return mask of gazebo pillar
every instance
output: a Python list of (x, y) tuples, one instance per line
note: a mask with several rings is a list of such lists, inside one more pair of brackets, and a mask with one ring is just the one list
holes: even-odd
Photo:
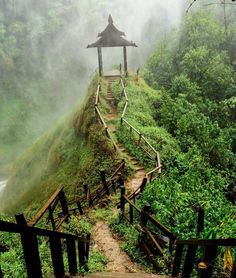
[(102, 76), (103, 69), (102, 56), (102, 51), (101, 47), (99, 47), (97, 48), (98, 54), (98, 58), (99, 72), (99, 76)]
[(125, 77), (128, 73), (127, 58), (127, 50), (125, 45), (123, 48), (124, 63), (124, 71)]

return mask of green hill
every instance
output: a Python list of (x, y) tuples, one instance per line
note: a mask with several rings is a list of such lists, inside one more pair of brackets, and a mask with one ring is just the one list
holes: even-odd
[(62, 122), (57, 125), (54, 129), (40, 137), (33, 145), (16, 160), (10, 172), (9, 180), (1, 201), (0, 210), (3, 211), (13, 213), (17, 211), (26, 209), (32, 213), (36, 209), (47, 199), (58, 186), (63, 186), (68, 197), (72, 196), (74, 197), (80, 193), (80, 189), (83, 183), (86, 182), (91, 185), (97, 184), (99, 177), (99, 169), (103, 167), (107, 169), (111, 161), (114, 161), (115, 154), (112, 147), (106, 137), (105, 133), (97, 123), (97, 118), (94, 111), (94, 93), (96, 90), (96, 83), (94, 80), (89, 88), (87, 96), (83, 104), (79, 107), (77, 112), (73, 113)]

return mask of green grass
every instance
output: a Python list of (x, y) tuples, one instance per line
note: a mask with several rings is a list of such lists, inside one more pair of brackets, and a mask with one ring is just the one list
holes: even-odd
[(98, 123), (94, 108), (96, 85), (94, 81), (89, 88), (87, 97), (84, 102), (75, 113), (69, 116), (49, 132), (45, 134), (40, 138), (26, 151), (16, 160), (10, 172), (9, 181), (0, 205), (0, 210), (10, 213), (14, 213), (22, 210), (31, 214), (40, 207), (59, 186), (64, 186), (67, 197), (70, 197), (80, 193), (80, 189), (85, 182), (93, 186), (97, 186), (99, 179), (99, 172), (102, 167), (109, 173), (113, 171), (119, 164), (119, 160), (114, 159), (116, 156), (111, 144), (107, 139), (104, 131)]

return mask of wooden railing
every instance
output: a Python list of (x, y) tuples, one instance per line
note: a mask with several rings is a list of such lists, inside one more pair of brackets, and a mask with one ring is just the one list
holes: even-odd
[[(222, 249), (220, 256), (219, 251), (220, 247), (229, 247), (234, 248), (234, 256), (236, 251), (236, 238), (230, 239), (223, 239), (201, 240), (176, 240), (176, 249), (175, 256), (172, 273), (172, 277), (179, 277), (180, 273), (182, 278), (187, 278), (191, 276), (194, 269), (197, 274), (197, 276), (202, 278), (219, 277), (227, 277), (236, 278), (236, 259), (230, 258), (230, 254), (228, 254), (228, 258), (226, 257), (226, 261), (229, 259), (233, 265), (229, 266), (228, 272), (218, 265), (217, 258), (223, 263)], [(217, 268), (223, 270), (223, 273), (217, 273), (215, 267), (217, 263)], [(187, 251), (183, 252), (186, 247)], [(215, 272), (213, 276), (213, 271)]]
[[(144, 251), (153, 265), (156, 270), (159, 271), (160, 267), (157, 262), (155, 256), (162, 256), (169, 267), (170, 267), (170, 260), (165, 254), (162, 247), (169, 243), (170, 252), (176, 238), (174, 234), (166, 227), (157, 220), (151, 215), (151, 206), (147, 203), (143, 209), (138, 208), (135, 202), (135, 197), (132, 202), (129, 197), (125, 196), (125, 186), (123, 185), (120, 187), (121, 191), (120, 203), (119, 205), (121, 213), (120, 212), (121, 219), (127, 220), (130, 224), (135, 226), (138, 231), (142, 233), (139, 241), (140, 246)], [(126, 209), (126, 205), (128, 205), (128, 209)], [(151, 225), (147, 224), (151, 222)]]
[(162, 164), (161, 166), (160, 156), (160, 152), (155, 149), (141, 132), (139, 131), (126, 120), (125, 117), (126, 114), (129, 101), (123, 79), (121, 78), (120, 82), (122, 89), (121, 93), (121, 97), (123, 97), (124, 95), (125, 100), (125, 104), (122, 112), (121, 119), (121, 125), (125, 125), (129, 128), (130, 132), (132, 132), (138, 136), (137, 140), (138, 144), (140, 147), (150, 159), (155, 161), (155, 168), (146, 174), (147, 177), (149, 181), (151, 181), (155, 178), (155, 174), (160, 174), (161, 172)]
[(114, 172), (113, 172), (109, 178), (106, 178), (105, 171), (101, 168), (100, 175), (101, 181), (101, 185), (96, 188), (97, 189), (91, 190), (90, 185), (84, 184), (83, 189), (84, 187), (84, 195), (83, 197), (75, 198), (71, 200), (68, 202), (69, 209), (69, 213), (79, 211), (80, 214), (83, 215), (86, 209), (95, 205), (102, 199), (106, 196), (110, 195), (112, 191), (115, 192), (120, 185), (121, 184), (120, 179), (120, 175), (124, 169), (125, 165), (125, 161), (123, 159), (121, 163), (117, 168)]
[[(66, 221), (69, 216), (69, 214), (67, 202), (63, 188), (58, 188), (52, 195), (49, 199), (39, 211), (32, 220), (30, 220), (27, 224), (32, 227), (36, 225), (46, 214), (47, 213), (48, 215), (46, 219), (46, 226), (50, 221), (53, 230), (58, 230), (64, 221)], [(55, 213), (61, 211), (63, 212), (61, 214), (60, 212), (60, 217), (56, 216), (55, 217)]]
[[(62, 245), (61, 240), (65, 240), (66, 245), (66, 249), (69, 269), (67, 270), (71, 275), (75, 275), (78, 271), (78, 262), (81, 267), (87, 269), (87, 264), (89, 253), (89, 249), (90, 235), (88, 235), (86, 239), (70, 234), (47, 230), (34, 227), (27, 226), (22, 215), (16, 215), (17, 221), (22, 223), (18, 224), (2, 221), (0, 221), (0, 231), (3, 232), (15, 233), (20, 234), (22, 247), (23, 248), (24, 260), (27, 272), (29, 278), (43, 278), (42, 273), (41, 262), (38, 243), (38, 237), (42, 237), (49, 240), (50, 249), (51, 253), (51, 258), (55, 277), (64, 277), (65, 273), (65, 266), (63, 260)], [(0, 278), (4, 277), (4, 274), (0, 266)], [(77, 249), (78, 251), (78, 256), (77, 253)]]
[(98, 118), (100, 122), (103, 126), (106, 132), (107, 137), (110, 139), (115, 150), (118, 154), (121, 154), (119, 149), (113, 137), (110, 132), (109, 133), (108, 127), (101, 112), (99, 108), (100, 96), (101, 85), (102, 84), (98, 83), (95, 98), (95, 111), (98, 116)]

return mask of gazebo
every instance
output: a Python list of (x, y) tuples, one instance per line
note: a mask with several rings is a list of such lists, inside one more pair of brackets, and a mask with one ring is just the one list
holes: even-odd
[(124, 73), (127, 74), (127, 49), (125, 49), (129, 46), (137, 47), (137, 46), (134, 42), (126, 40), (126, 39), (122, 37), (125, 36), (125, 33), (120, 31), (114, 26), (112, 17), (109, 14), (108, 23), (108, 24), (104, 31), (98, 34), (99, 39), (95, 42), (87, 46), (87, 48), (97, 48), (98, 55), (99, 75), (101, 76), (103, 72), (102, 50), (102, 47), (123, 47), (124, 65)]

